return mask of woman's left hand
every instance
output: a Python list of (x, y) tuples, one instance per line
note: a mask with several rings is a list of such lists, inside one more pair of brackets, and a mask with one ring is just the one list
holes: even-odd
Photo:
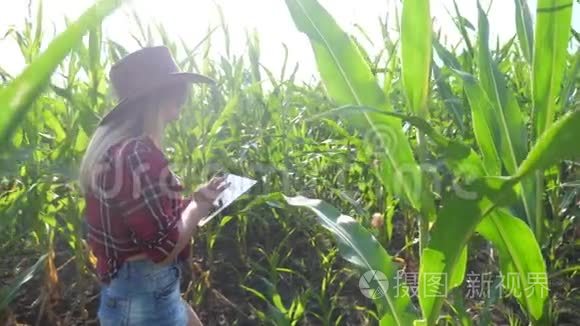
[(194, 199), (198, 205), (207, 206), (208, 210), (212, 207), (214, 202), (229, 185), (225, 183), (226, 177), (222, 176), (223, 177), (216, 177), (212, 178), (209, 182), (203, 185), (196, 190), (194, 194)]

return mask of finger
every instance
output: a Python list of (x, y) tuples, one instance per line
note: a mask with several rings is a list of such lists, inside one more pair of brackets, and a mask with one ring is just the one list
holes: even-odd
[(210, 180), (209, 185), (215, 188), (216, 187), (220, 184), (224, 182), (225, 181), (225, 177), (223, 176), (221, 177), (215, 177)]
[(224, 169), (220, 169), (218, 170), (214, 173), (213, 174), (212, 178), (209, 179), (211, 179), (225, 176), (225, 172), (226, 173)]
[(226, 182), (228, 183), (223, 183), (217, 187), (216, 186), (216, 191), (218, 191), (220, 193), (224, 191), (226, 189), (231, 186), (231, 182)]
[(223, 182), (217, 183), (215, 184), (210, 186), (209, 189), (216, 191), (220, 189), (224, 189), (228, 187), (229, 186), (225, 181), (221, 181)]

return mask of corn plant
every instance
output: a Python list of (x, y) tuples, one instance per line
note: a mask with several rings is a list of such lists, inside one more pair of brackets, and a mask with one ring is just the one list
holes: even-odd
[[(463, 82), (463, 90), (471, 110), (472, 123), (477, 146), (472, 147), (460, 140), (451, 140), (437, 133), (428, 123), (432, 38), (428, 0), (407, 0), (403, 2), (401, 25), (401, 63), (403, 86), (407, 100), (398, 111), (409, 115), (388, 114), (390, 106), (385, 104), (385, 96), (360, 49), (349, 35), (343, 32), (330, 15), (314, 0), (286, 0), (287, 5), (299, 30), (309, 36), (323, 82), (330, 97), (339, 105), (351, 105), (348, 115), (365, 119), (353, 119), (353, 125), (360, 130), (370, 129), (380, 141), (383, 183), (386, 188), (406, 201), (418, 213), (421, 259), (419, 275), (419, 300), (423, 317), (413, 312), (408, 299), (395, 296), (392, 288), (379, 288), (385, 295), (375, 301), (383, 325), (407, 325), (414, 319), (430, 325), (437, 321), (445, 298), (451, 289), (463, 283), (466, 265), (466, 243), (477, 231), (498, 249), (502, 273), (516, 273), (519, 281), (517, 286), (505, 284), (527, 312), (530, 319), (539, 322), (544, 317), (546, 293), (535, 284), (528, 284), (528, 276), (537, 273), (546, 276), (546, 268), (540, 249), (543, 225), (543, 170), (568, 157), (577, 157), (578, 151), (572, 142), (576, 134), (580, 114), (575, 109), (552, 125), (557, 97), (567, 98), (570, 94), (557, 94), (564, 73), (570, 26), (571, 4), (542, 1), (538, 4), (535, 45), (533, 55), (534, 68), (528, 79), (533, 78), (534, 105), (532, 117), (536, 127), (532, 150), (527, 149), (530, 142), (521, 107), (489, 47), (489, 26), (485, 12), (479, 7), (477, 47), (473, 47), (469, 37), (464, 33), (469, 55), (476, 56), (465, 70), (454, 55), (435, 40), (435, 48), (446, 66), (434, 68), (439, 75), (441, 69), (449, 70)], [(302, 198), (288, 198), (289, 204), (311, 208), (335, 236), (346, 259), (366, 270), (379, 270), (393, 281), (397, 266), (387, 264), (390, 258), (369, 233), (356, 224), (354, 220), (321, 201)], [(410, 154), (411, 147), (397, 116), (417, 128), (416, 147), (419, 160), (427, 160), (425, 137), (431, 134), (437, 149), (430, 154), (444, 161), (450, 171), (463, 180), (472, 197), (452, 191), (443, 192), (441, 206), (434, 215), (429, 183)], [(516, 0), (516, 18), (521, 49), (530, 58), (532, 40), (530, 15), (526, 6)], [(435, 281), (435, 295), (429, 295), (429, 275), (444, 275)], [(531, 286), (535, 292), (526, 296), (523, 291)], [(434, 222), (430, 229), (426, 225), (430, 218)]]
[[(35, 102), (48, 83), (53, 72), (74, 46), (80, 43), (84, 34), (94, 27), (100, 24), (101, 20), (112, 12), (120, 5), (120, 1), (101, 1), (90, 8), (53, 41), (42, 54), (38, 55), (42, 39), (42, 4), (39, 5), (39, 13), (35, 28), (31, 22), (27, 22), (24, 35), (19, 35), (19, 44), (27, 62), (31, 63), (23, 73), (0, 90), (0, 107), (4, 112), (0, 120), (0, 141), (5, 157), (11, 153), (12, 149), (9, 142), (20, 123), (24, 122), (27, 112), (36, 106), (46, 105), (51, 100), (44, 98)], [(38, 220), (29, 224), (39, 244), (46, 249), (46, 254), (17, 281), (14, 285), (3, 290), (0, 299), (2, 303), (1, 312), (14, 297), (14, 293), (37, 272), (41, 270), (40, 265), (46, 263), (45, 286), (42, 308), (55, 293), (55, 287), (58, 280), (54, 264), (55, 252), (53, 240), (55, 227), (54, 212), (60, 208), (59, 199), (70, 200), (66, 198), (60, 198), (63, 190), (57, 177), (49, 181), (42, 174), (42, 160), (47, 159), (46, 155), (36, 152), (33, 159), (34, 163), (27, 166), (25, 170), (21, 170), (20, 182), (34, 184), (31, 188), (26, 189), (17, 184), (9, 188), (8, 195), (14, 200), (19, 201), (27, 207), (24, 212), (8, 200), (8, 212), (12, 209), (13, 216), (39, 216)], [(47, 126), (55, 131), (57, 139), (63, 140), (65, 136), (60, 123), (51, 111), (44, 111), (43, 115)], [(11, 145), (20, 146), (23, 138), (29, 138), (30, 145), (39, 144), (42, 140), (35, 133), (27, 134), (21, 129)], [(43, 206), (42, 202), (51, 202), (52, 205)], [(51, 156), (58, 160), (61, 153)]]

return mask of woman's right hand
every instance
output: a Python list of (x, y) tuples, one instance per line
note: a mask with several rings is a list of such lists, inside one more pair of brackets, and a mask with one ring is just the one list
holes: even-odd
[(179, 235), (179, 239), (174, 249), (171, 254), (164, 262), (170, 262), (189, 244), (194, 231), (198, 225), (200, 221), (208, 215), (213, 205), (213, 203), (229, 185), (225, 183), (225, 177), (214, 177), (211, 181), (201, 186), (194, 192), (192, 200), (182, 213), (180, 222), (178, 225)]

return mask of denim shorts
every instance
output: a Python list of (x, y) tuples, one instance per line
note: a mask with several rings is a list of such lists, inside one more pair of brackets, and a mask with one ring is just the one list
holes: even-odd
[(157, 265), (148, 260), (125, 262), (115, 278), (108, 284), (102, 286), (98, 314), (99, 321), (102, 326), (140, 325), (145, 326), (151, 325), (160, 326), (187, 326), (188, 318), (185, 301), (181, 300), (180, 285), (181, 273), (178, 263), (163, 266)]

